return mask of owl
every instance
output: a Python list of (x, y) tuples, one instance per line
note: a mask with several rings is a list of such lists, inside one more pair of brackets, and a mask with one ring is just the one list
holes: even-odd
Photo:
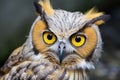
[(110, 15), (104, 15), (103, 12), (99, 12), (94, 8), (93, 8), (85, 13), (79, 12), (71, 12), (60, 9), (53, 9), (50, 3), (50, 0), (35, 0), (34, 3), (38, 17), (37, 18), (34, 22), (29, 33), (29, 35), (27, 39), (23, 45), (15, 50), (10, 56), (4, 65), (0, 69), (0, 80), (87, 80), (89, 79), (88, 75), (90, 70), (95, 68), (94, 64), (98, 61), (102, 51), (102, 41), (100, 33), (98, 26), (104, 23), (108, 20), (109, 16)]

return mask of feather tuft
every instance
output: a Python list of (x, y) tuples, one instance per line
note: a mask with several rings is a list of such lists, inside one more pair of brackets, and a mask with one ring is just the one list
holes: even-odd
[(54, 14), (54, 11), (50, 3), (50, 0), (39, 0), (39, 3), (42, 7), (45, 12), (46, 13), (51, 16), (52, 15)]
[[(89, 11), (85, 13), (85, 17), (89, 20), (91, 21), (91, 20), (99, 17), (104, 15), (104, 12), (98, 12), (98, 11), (95, 7), (89, 10)], [(99, 20), (96, 20), (94, 24), (99, 25), (103, 24), (104, 22), (104, 20), (100, 19), (102, 20), (97, 19)]]

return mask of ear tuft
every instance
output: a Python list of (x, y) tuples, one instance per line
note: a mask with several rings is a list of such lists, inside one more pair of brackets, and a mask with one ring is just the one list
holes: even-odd
[(39, 15), (42, 15), (43, 13), (42, 7), (39, 3), (38, 4), (39, 0), (34, 0), (34, 4), (36, 11)]
[(95, 24), (98, 25), (102, 24), (110, 19), (111, 16), (109, 15), (103, 15), (92, 19), (90, 22), (91, 24)]
[(38, 14), (42, 15), (43, 11), (44, 12), (48, 15), (50, 15), (50, 16), (54, 14), (54, 11), (50, 3), (50, 0), (35, 0), (34, 3), (36, 10)]
[(98, 12), (98, 11), (95, 7), (91, 9), (85, 13), (85, 17), (90, 20), (92, 20), (92, 19), (100, 16), (104, 14), (103, 12)]
[(105, 14), (102, 12), (97, 12), (99, 11), (95, 8), (92, 8), (92, 9), (85, 13), (85, 17), (90, 21), (94, 19), (92, 22), (94, 22), (94, 24), (99, 25), (103, 24), (104, 22), (104, 20), (102, 19), (95, 19), (96, 18), (100, 17), (101, 16)]

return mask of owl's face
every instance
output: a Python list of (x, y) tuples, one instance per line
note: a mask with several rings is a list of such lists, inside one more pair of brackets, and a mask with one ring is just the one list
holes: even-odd
[[(41, 59), (45, 59), (54, 64), (64, 68), (69, 68), (73, 69), (78, 68), (94, 68), (93, 63), (93, 61), (97, 60), (100, 55), (101, 50), (102, 46), (102, 42), (100, 34), (98, 28), (97, 24), (102, 24), (103, 22), (102, 18), (99, 19), (99, 16), (104, 15), (101, 13), (94, 13), (94, 11), (93, 9), (88, 12), (89, 13), (83, 14), (80, 12), (70, 12), (62, 10), (53, 10), (48, 2), (47, 3), (48, 4), (47, 9), (50, 8), (47, 11), (45, 6), (46, 2), (39, 2), (39, 4), (35, 3), (36, 9), (37, 11), (40, 15), (34, 23), (33, 27), (31, 31), (32, 37), (32, 42), (35, 48), (35, 49), (39, 51), (39, 55), (41, 56)], [(39, 6), (42, 6), (42, 9), (40, 9), (41, 7), (39, 9)]]

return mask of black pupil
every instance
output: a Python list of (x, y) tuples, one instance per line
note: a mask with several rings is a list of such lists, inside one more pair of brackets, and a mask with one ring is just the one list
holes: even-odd
[(80, 42), (81, 40), (80, 36), (77, 36), (75, 39), (76, 42)]
[(48, 40), (51, 40), (52, 38), (52, 34), (48, 34), (48, 37), (47, 35)]

